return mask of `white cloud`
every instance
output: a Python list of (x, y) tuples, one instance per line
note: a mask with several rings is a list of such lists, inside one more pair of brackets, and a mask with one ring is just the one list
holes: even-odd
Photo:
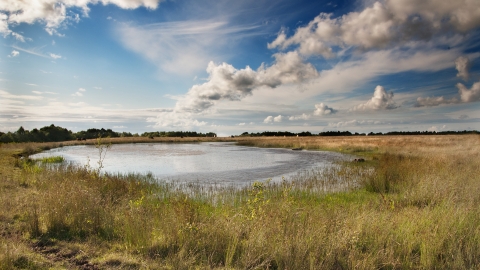
[(301, 120), (306, 120), (310, 119), (310, 115), (308, 115), (304, 113), (302, 115), (290, 116), (289, 119), (290, 121)]
[(282, 121), (284, 117), (281, 115), (279, 115), (273, 118), (274, 123), (275, 122), (282, 122)]
[(149, 9), (156, 9), (160, 0), (27, 0), (23, 1), (11, 0), (0, 1), (0, 11), (4, 11), (0, 15), (0, 33), (7, 34), (11, 32), (9, 25), (24, 23), (32, 24), (36, 22), (41, 22), (44, 26), (46, 31), (51, 35), (58, 34), (57, 29), (70, 21), (76, 22), (80, 21), (79, 14), (73, 12), (78, 9), (82, 9), (82, 16), (88, 16), (90, 9), (88, 5), (100, 3), (104, 5), (112, 4), (124, 9), (134, 9), (143, 6)]
[(273, 65), (266, 67), (262, 64), (256, 72), (248, 66), (244, 69), (237, 70), (231, 65), (224, 63), (217, 65), (212, 62), (210, 62), (207, 68), (209, 75), (208, 81), (202, 84), (193, 86), (184, 97), (181, 97), (176, 104), (175, 110), (179, 112), (191, 112), (198, 113), (206, 110), (213, 106), (218, 100), (240, 100), (251, 94), (254, 89), (263, 86), (274, 88), (282, 84), (295, 83), (300, 83), (319, 75), (316, 70), (310, 63), (305, 63), (298, 53), (294, 52), (290, 52), (285, 54), (274, 54), (275, 60)]
[(244, 123), (240, 123), (237, 125), (242, 126), (246, 125), (247, 124), (243, 122)]
[(102, 90), (102, 87), (94, 86), (96, 87), (92, 87), (97, 90)]
[(314, 115), (328, 115), (336, 113), (336, 109), (335, 111), (334, 109), (329, 107), (323, 103), (319, 103), (321, 104), (315, 104), (315, 108)]
[(13, 48), (20, 51), (26, 52), (26, 53), (34, 55), (45, 58), (51, 58), (51, 57), (44, 54), (39, 51), (39, 48), (27, 49), (22, 48), (14, 45), (14, 46), (11, 47)]
[(304, 27), (297, 28), (294, 35), (288, 38), (284, 32), (280, 33), (274, 41), (268, 44), (269, 48), (276, 48), (285, 49), (293, 45), (298, 45), (299, 52), (305, 55), (321, 55), (328, 59), (334, 54), (332, 48), (347, 48), (351, 46), (359, 47), (365, 50), (393, 47), (411, 42), (412, 40), (427, 41), (437, 37), (452, 33), (463, 33), (480, 26), (480, 15), (478, 4), (475, 0), (462, 0), (454, 1), (432, 0), (417, 1), (413, 0), (388, 0), (376, 2), (359, 12), (351, 12), (337, 18), (332, 18), (332, 14), (322, 13)]
[(13, 32), (10, 34), (14, 37), (15, 37), (16, 40), (23, 42), (25, 42), (25, 37), (20, 34)]
[(44, 98), (40, 96), (22, 95), (18, 95), (10, 94), (9, 92), (2, 90), (0, 90), (0, 95), (1, 99), (14, 99), (31, 100), (40, 100)]
[(273, 116), (267, 116), (264, 120), (263, 122), (266, 123), (272, 123), (273, 121)]
[(464, 102), (473, 102), (480, 101), (480, 81), (475, 83), (474, 83), (470, 89), (469, 90), (466, 86), (461, 83), (457, 83), (457, 87), (459, 91), (460, 99)]
[(54, 59), (60, 59), (63, 57), (61, 56), (56, 54), (50, 53), (49, 56)]
[(85, 92), (87, 90), (83, 88), (79, 88), (78, 91), (83, 92)]
[(11, 33), (11, 30), (9, 30), (8, 23), (8, 15), (4, 13), (0, 12), (0, 33), (4, 35), (4, 37)]
[(357, 105), (350, 110), (354, 111), (358, 111), (379, 110), (383, 110), (394, 109), (398, 107), (393, 100), (393, 96), (394, 96), (393, 92), (389, 92), (387, 93), (383, 87), (379, 85), (375, 88), (375, 89), (373, 97), (365, 103)]
[(461, 56), (456, 59), (455, 64), (457, 71), (458, 71), (457, 76), (458, 77), (459, 77), (466, 81), (469, 77), (469, 70), (471, 66), (471, 64), (469, 58), (464, 56)]
[(40, 91), (33, 91), (31, 92), (38, 95), (42, 94), (42, 92)]
[(281, 121), (285, 118), (281, 115), (279, 115), (275, 117), (271, 116), (266, 117), (263, 122), (269, 124), (267, 123), (279, 122), (283, 122)]
[(15, 50), (14, 50), (10, 53), (11, 54), (7, 56), (11, 57), (15, 57), (19, 55), (21, 53)]

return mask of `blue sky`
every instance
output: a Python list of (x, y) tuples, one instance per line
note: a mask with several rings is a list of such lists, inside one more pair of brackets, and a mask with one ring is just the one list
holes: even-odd
[(25, 1), (8, 0), (0, 2), (0, 131), (14, 131), (20, 126), (30, 129), (54, 124), (76, 131), (94, 127), (133, 132), (173, 130), (191, 130), (229, 135), (262, 131), (318, 132), (332, 130), (347, 130), (355, 132), (410, 130), (480, 130), (480, 3), (475, 0), (445, 1), (441, 0), (325, 1), (284, 1), (104, 0), (37, 0)]

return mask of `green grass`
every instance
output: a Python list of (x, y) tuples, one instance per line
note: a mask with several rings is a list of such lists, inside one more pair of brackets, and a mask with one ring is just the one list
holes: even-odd
[(43, 163), (47, 164), (56, 163), (61, 163), (65, 161), (64, 157), (62, 156), (52, 156), (50, 157), (45, 157), (38, 160), (42, 162)]
[[(477, 269), (480, 265), (480, 181), (478, 173), (480, 143), (477, 136), (460, 136), (439, 141), (432, 137), (422, 139), (417, 143), (437, 145), (424, 150), (413, 143), (409, 148), (403, 144), (384, 146), (374, 150), (378, 159), (369, 159), (364, 163), (344, 162), (325, 170), (314, 169), (282, 183), (262, 182), (240, 189), (158, 182), (150, 175), (125, 175), (99, 174), (94, 170), (62, 163), (55, 170), (38, 169), (33, 162), (14, 160), (13, 151), (2, 148), (0, 176), (0, 210), (0, 231), (7, 239), (0, 241), (0, 268), (71, 268), (81, 261), (87, 261), (101, 269), (188, 269), (192, 268), (239, 269), (338, 269), (342, 268), (383, 269)], [(349, 149), (369, 149), (365, 141), (353, 142)], [(330, 147), (336, 147), (333, 143), (344, 146), (345, 141), (334, 141)], [(380, 140), (379, 145), (392, 143)]]

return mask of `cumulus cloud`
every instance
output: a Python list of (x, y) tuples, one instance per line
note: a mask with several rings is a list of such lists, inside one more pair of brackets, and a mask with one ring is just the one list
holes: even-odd
[(470, 89), (469, 89), (464, 85), (461, 82), (456, 85), (458, 89), (461, 101), (464, 102), (473, 102), (480, 101), (480, 81), (475, 83), (474, 83)]
[(273, 121), (273, 116), (267, 116), (264, 120), (263, 122), (266, 123), (272, 123)]
[(301, 120), (306, 120), (310, 119), (311, 116), (304, 113), (302, 115), (290, 116), (289, 119), (290, 121)]
[(212, 107), (217, 101), (224, 100), (240, 100), (251, 94), (254, 89), (262, 86), (272, 88), (274, 88), (282, 84), (295, 83), (300, 83), (319, 75), (316, 70), (310, 63), (305, 63), (299, 54), (295, 52), (284, 53), (274, 55), (275, 61), (273, 65), (266, 67), (263, 63), (256, 71), (247, 66), (245, 69), (236, 69), (231, 65), (224, 63), (217, 65), (212, 62), (208, 64), (207, 71), (209, 74), (208, 81), (202, 84), (193, 86), (187, 93), (187, 94), (179, 99), (176, 105), (175, 110), (179, 112), (185, 112), (200, 113)]
[(112, 4), (124, 9), (134, 9), (143, 6), (149, 9), (156, 9), (160, 0), (27, 0), (23, 1), (11, 0), (0, 1), (0, 33), (7, 34), (12, 33), (8, 26), (14, 24), (26, 23), (31, 24), (37, 22), (44, 24), (45, 30), (51, 35), (59, 33), (55, 30), (69, 21), (76, 22), (80, 21), (79, 14), (73, 13), (72, 10), (81, 9), (83, 16), (88, 16), (90, 9), (87, 5), (101, 3), (104, 5)]
[(315, 108), (314, 115), (320, 115), (318, 116), (324, 115), (328, 115), (336, 113), (336, 109), (335, 111), (334, 109), (329, 107), (323, 103), (318, 103), (320, 104), (315, 104)]
[(365, 50), (392, 47), (412, 41), (427, 41), (438, 36), (443, 36), (449, 33), (463, 33), (480, 26), (480, 15), (477, 2), (472, 0), (445, 1), (441, 0), (426, 0), (422, 1), (408, 0), (388, 0), (376, 2), (358, 12), (351, 12), (337, 18), (332, 18), (332, 14), (322, 13), (315, 18), (305, 26), (297, 28), (293, 36), (287, 37), (285, 33), (281, 32), (274, 41), (268, 44), (268, 48), (277, 48), (284, 49), (297, 44), (299, 52), (305, 55), (321, 55), (327, 58), (332, 57), (336, 48), (346, 48), (352, 46), (359, 47)]
[(273, 118), (274, 123), (275, 122), (282, 122), (284, 118), (282, 115), (279, 115)]
[(458, 71), (457, 76), (458, 77), (462, 78), (463, 80), (467, 81), (469, 77), (469, 70), (471, 66), (471, 64), (469, 58), (464, 56), (461, 56), (456, 59), (455, 64), (457, 71)]
[(266, 117), (263, 122), (269, 124), (267, 123), (279, 122), (283, 122), (281, 121), (285, 118), (283, 117), (285, 116), (279, 115), (275, 117), (271, 116)]
[(14, 50), (10, 53), (9, 57), (15, 57), (19, 55), (21, 53), (15, 50)]
[(375, 89), (373, 97), (368, 101), (366, 103), (360, 104), (356, 106), (351, 109), (353, 111), (357, 111), (380, 110), (385, 110), (394, 109), (398, 107), (393, 100), (393, 96), (394, 96), (393, 92), (389, 92), (387, 93), (383, 87), (379, 85), (375, 88)]

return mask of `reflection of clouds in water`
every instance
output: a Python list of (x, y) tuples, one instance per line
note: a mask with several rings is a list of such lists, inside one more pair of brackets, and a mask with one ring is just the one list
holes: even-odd
[[(289, 176), (302, 170), (329, 165), (334, 161), (346, 156), (331, 152), (293, 151), (289, 149), (270, 149), (240, 146), (230, 143), (222, 143), (173, 144), (163, 143), (151, 144), (126, 144), (114, 145), (109, 149), (104, 162), (104, 171), (111, 173), (145, 173), (150, 172), (160, 179), (192, 182), (230, 184), (245, 184), (255, 181), (263, 181), (270, 178), (281, 180), (282, 176)], [(39, 154), (45, 156), (62, 155), (68, 160), (74, 161), (84, 166), (89, 158), (93, 168), (98, 160), (98, 150), (93, 146), (73, 146), (56, 149)]]

